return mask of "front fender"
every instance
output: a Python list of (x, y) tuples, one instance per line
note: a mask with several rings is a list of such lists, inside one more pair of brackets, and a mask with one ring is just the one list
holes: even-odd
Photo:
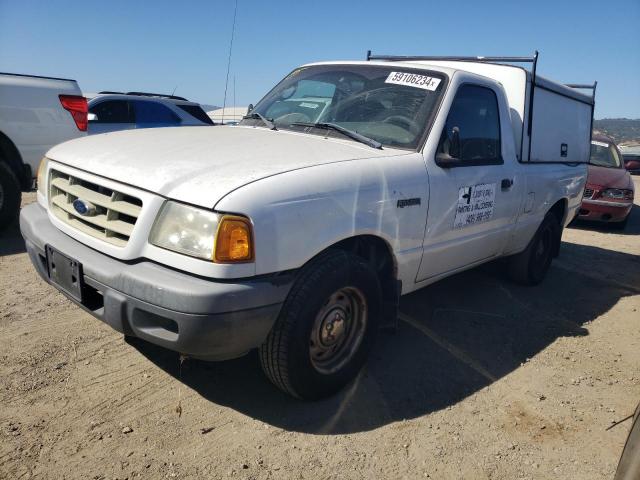
[(426, 222), (429, 190), (427, 173), (421, 156), (413, 152), (403, 155), (341, 162), (310, 167), (284, 173), (256, 181), (228, 194), (215, 205), (216, 211), (246, 214), (254, 224), (256, 275), (299, 268), (320, 252), (339, 241), (359, 235), (373, 235), (381, 238), (390, 245), (397, 262), (399, 279), (412, 278), (410, 271), (418, 266)]

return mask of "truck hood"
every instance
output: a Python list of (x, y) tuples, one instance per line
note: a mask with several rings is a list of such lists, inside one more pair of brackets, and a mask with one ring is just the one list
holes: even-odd
[(227, 193), (256, 180), (288, 171), (328, 163), (409, 153), (405, 150), (390, 149), (378, 150), (356, 142), (288, 131), (274, 131), (259, 127), (228, 126), (184, 127), (131, 130), (91, 136), (64, 143), (49, 150), (46, 157), (63, 164), (180, 201), (211, 208)]

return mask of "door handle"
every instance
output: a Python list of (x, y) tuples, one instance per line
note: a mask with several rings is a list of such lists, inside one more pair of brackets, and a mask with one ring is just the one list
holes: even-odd
[(501, 180), (501, 189), (505, 190), (511, 188), (511, 187), (513, 184), (513, 180), (511, 179), (506, 178)]

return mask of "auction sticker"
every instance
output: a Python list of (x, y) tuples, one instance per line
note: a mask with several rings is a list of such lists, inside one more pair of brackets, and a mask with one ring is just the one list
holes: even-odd
[(592, 140), (591, 144), (592, 143), (594, 145), (603, 147), (608, 148), (609, 146), (609, 144), (608, 143)]
[(461, 228), (482, 222), (490, 220), (492, 217), (494, 209), (496, 185), (494, 182), (490, 184), (480, 184), (473, 186), (459, 188), (459, 195), (454, 222), (454, 229)]
[(391, 72), (385, 81), (387, 83), (408, 86), (419, 88), (432, 91), (435, 91), (441, 81), (440, 79), (428, 76), (406, 72)]

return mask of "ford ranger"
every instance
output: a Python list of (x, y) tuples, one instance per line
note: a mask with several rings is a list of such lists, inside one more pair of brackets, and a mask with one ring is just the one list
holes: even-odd
[(394, 325), (400, 296), (424, 287), (443, 278), (500, 257), (508, 257), (509, 274), (519, 283), (539, 284), (559, 250), (562, 230), (574, 217), (582, 199), (589, 157), (593, 97), (536, 75), (533, 71), (512, 65), (523, 58), (370, 57), (365, 61), (318, 63), (298, 67), (273, 88), (237, 126), (152, 129), (111, 133), (71, 141), (51, 149), (41, 163), (37, 203), (22, 209), (20, 224), (30, 258), (39, 274), (84, 309), (127, 336), (133, 336), (195, 358), (211, 360), (233, 359), (257, 347), (264, 372), (277, 387), (298, 398), (313, 399), (331, 394), (352, 380), (364, 363), (380, 327)]

